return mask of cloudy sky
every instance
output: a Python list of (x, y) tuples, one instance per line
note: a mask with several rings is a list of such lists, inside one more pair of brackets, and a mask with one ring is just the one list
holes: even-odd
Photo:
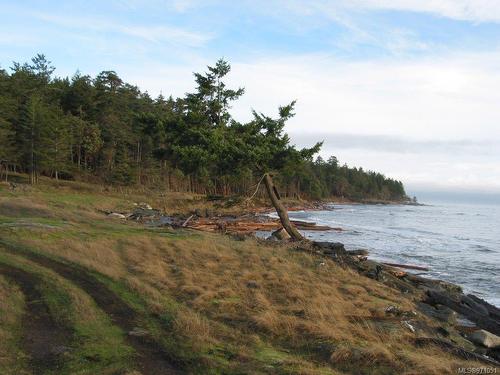
[(287, 129), (296, 145), (305, 146), (324, 139), (323, 156), (336, 155), (341, 162), (379, 171), (403, 181), (409, 191), (440, 190), (500, 192), (500, 1), (494, 0), (204, 0), (160, 0), (12, 1), (0, 0), (2, 19), (0, 26), (0, 66), (7, 69), (13, 61), (26, 61), (40, 51), (56, 65), (58, 75), (71, 75), (78, 69), (84, 73), (95, 74), (102, 70), (116, 70), (122, 78), (153, 94), (180, 95), (193, 89), (192, 71), (201, 71), (221, 56), (232, 62), (231, 84), (246, 87), (246, 94), (233, 108), (234, 117), (243, 121), (250, 118), (250, 108), (273, 115), (278, 105), (297, 99), (297, 114)]

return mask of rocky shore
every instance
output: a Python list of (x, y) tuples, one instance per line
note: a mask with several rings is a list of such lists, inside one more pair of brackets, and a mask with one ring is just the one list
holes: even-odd
[(301, 249), (314, 252), (355, 270), (361, 274), (412, 296), (417, 306), (417, 311), (401, 311), (394, 306), (389, 306), (386, 311), (387, 317), (400, 320), (402, 325), (406, 327), (415, 334), (415, 342), (419, 345), (437, 345), (446, 351), (465, 359), (476, 360), (494, 366), (500, 366), (500, 309), (484, 300), (472, 294), (465, 294), (460, 286), (444, 281), (421, 277), (407, 272), (400, 268), (369, 260), (365, 251), (346, 251), (343, 244), (328, 242), (315, 242)]

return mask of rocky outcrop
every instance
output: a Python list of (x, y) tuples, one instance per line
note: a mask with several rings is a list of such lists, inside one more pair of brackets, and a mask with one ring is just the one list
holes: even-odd
[[(438, 304), (446, 306), (461, 314), (471, 321), (477, 324), (477, 326), (495, 334), (500, 336), (500, 320), (496, 319), (495, 315), (491, 316), (485, 305), (479, 303), (467, 296), (463, 295), (451, 295), (435, 290), (428, 290), (424, 302), (431, 305), (436, 305)], [(471, 301), (475, 301), (472, 304)]]

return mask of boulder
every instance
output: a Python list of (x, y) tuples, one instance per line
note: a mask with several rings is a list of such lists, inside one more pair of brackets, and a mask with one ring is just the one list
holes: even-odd
[(475, 343), (483, 346), (487, 348), (500, 348), (500, 337), (497, 336), (487, 331), (483, 330), (479, 330), (474, 332), (470, 335), (469, 339)]
[(343, 257), (347, 255), (347, 253), (345, 249), (344, 244), (337, 242), (318, 242), (316, 241), (312, 244), (315, 248), (320, 250), (323, 254), (328, 256), (332, 258), (339, 258)]

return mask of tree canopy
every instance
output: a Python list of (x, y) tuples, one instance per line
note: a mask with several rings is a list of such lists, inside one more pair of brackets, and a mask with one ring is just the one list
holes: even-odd
[(277, 118), (253, 111), (253, 120), (246, 123), (237, 122), (230, 114), (231, 103), (244, 94), (244, 88), (227, 88), (226, 79), (232, 68), (227, 61), (220, 59), (204, 73), (195, 73), (196, 90), (178, 98), (160, 96), (153, 98), (135, 86), (124, 82), (115, 71), (104, 71), (93, 77), (76, 72), (72, 77), (54, 77), (54, 67), (44, 55), (39, 54), (28, 63), (14, 63), (9, 72), (0, 68), (0, 158), (3, 168), (29, 173), (31, 182), (36, 183), (40, 174), (57, 178), (90, 180), (125, 185), (139, 184), (169, 190), (194, 192), (208, 194), (245, 194), (265, 172), (273, 171), (286, 196), (303, 196), (309, 198), (323, 198), (335, 196), (357, 199), (388, 199), (397, 200), (407, 198), (402, 183), (374, 172), (339, 164), (334, 156), (326, 160), (316, 156), (322, 147), (321, 142), (304, 149), (296, 149), (284, 129), (287, 121), (294, 115), (294, 102), (279, 108)]

